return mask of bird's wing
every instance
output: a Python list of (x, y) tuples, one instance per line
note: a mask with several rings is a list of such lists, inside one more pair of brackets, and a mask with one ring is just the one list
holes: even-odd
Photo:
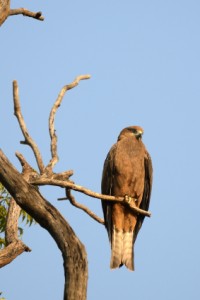
[[(113, 145), (108, 154), (104, 163), (102, 178), (101, 187), (102, 194), (111, 195), (112, 195), (112, 190), (114, 171), (114, 158), (116, 150), (117, 144)], [(112, 227), (112, 220), (111, 216), (112, 204), (111, 202), (102, 200), (102, 207), (104, 216), (105, 224), (106, 227), (108, 232), (109, 238), (111, 241)]]
[[(145, 175), (144, 188), (143, 197), (140, 206), (140, 208), (147, 211), (149, 208), (151, 193), (152, 186), (153, 172), (152, 163), (151, 158), (148, 152), (146, 150), (146, 155), (144, 161)], [(136, 228), (135, 226), (134, 235), (134, 243), (135, 241), (138, 233), (141, 227), (144, 220), (144, 215), (142, 215), (140, 214), (137, 219)]]

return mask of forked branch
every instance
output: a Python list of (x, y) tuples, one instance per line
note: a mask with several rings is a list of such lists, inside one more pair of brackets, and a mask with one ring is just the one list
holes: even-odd
[(42, 157), (40, 153), (39, 149), (37, 145), (31, 137), (28, 132), (28, 130), (21, 111), (19, 96), (19, 92), (18, 85), (16, 80), (14, 80), (13, 83), (13, 91), (14, 109), (14, 114), (17, 118), (23, 135), (25, 139), (25, 141), (21, 141), (22, 144), (25, 144), (30, 146), (34, 153), (37, 163), (39, 169), (41, 174), (44, 173), (44, 169), (45, 169), (43, 162)]
[(61, 103), (66, 92), (71, 89), (77, 86), (78, 85), (80, 80), (83, 80), (88, 79), (92, 76), (88, 75), (79, 75), (81, 76), (77, 76), (74, 81), (70, 84), (64, 86), (61, 90), (51, 110), (49, 118), (49, 131), (51, 142), (51, 154), (52, 158), (49, 163), (47, 167), (47, 169), (52, 169), (58, 161), (57, 146), (57, 136), (55, 132), (55, 116), (58, 109), (61, 104)]
[[(95, 220), (99, 223), (104, 225), (105, 223), (103, 219), (99, 217), (95, 214), (89, 209), (84, 205), (77, 202), (76, 203), (75, 197), (71, 194), (71, 190), (70, 189), (66, 189), (66, 194), (67, 198), (64, 199), (68, 199), (72, 205), (82, 210)], [(57, 199), (60, 200), (65, 200), (63, 199)]]
[(37, 145), (32, 138), (29, 133), (21, 111), (19, 95), (19, 91), (17, 81), (13, 81), (13, 93), (14, 109), (14, 113), (17, 118), (22, 132), (25, 140), (20, 143), (29, 145), (32, 149), (37, 162), (38, 167), (40, 171), (40, 175), (45, 173), (48, 177), (48, 174), (52, 174), (53, 168), (58, 161), (57, 146), (57, 137), (55, 131), (55, 116), (58, 109), (61, 103), (66, 92), (71, 89), (77, 86), (80, 80), (88, 79), (92, 76), (88, 75), (81, 75), (76, 77), (74, 81), (70, 84), (64, 86), (61, 90), (51, 110), (49, 118), (49, 130), (51, 142), (51, 159), (49, 163), (45, 169), (41, 154)]

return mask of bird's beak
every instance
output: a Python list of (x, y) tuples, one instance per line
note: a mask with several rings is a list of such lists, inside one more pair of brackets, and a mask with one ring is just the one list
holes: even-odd
[(143, 134), (143, 131), (140, 130), (136, 133), (138, 134), (136, 135), (138, 139), (141, 139)]

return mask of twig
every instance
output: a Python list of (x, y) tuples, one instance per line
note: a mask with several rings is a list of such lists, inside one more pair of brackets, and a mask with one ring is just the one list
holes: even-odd
[[(78, 185), (75, 184), (69, 181), (64, 181), (46, 178), (43, 177), (42, 179), (40, 176), (40, 179), (33, 180), (32, 179), (31, 184), (36, 185), (50, 185), (63, 187), (71, 189), (85, 194), (94, 198), (100, 199), (103, 200), (119, 202), (123, 202), (127, 205), (134, 211), (145, 216), (150, 217), (151, 215), (151, 213), (147, 211), (141, 209), (135, 206), (135, 199), (131, 199), (134, 201), (126, 201), (125, 197), (119, 197), (107, 195), (105, 195), (98, 193), (92, 191), (82, 186)], [(130, 198), (129, 196), (129, 200), (131, 200)]]
[(105, 223), (103, 219), (99, 217), (90, 210), (84, 205), (80, 204), (81, 203), (76, 202), (75, 197), (71, 194), (71, 190), (70, 189), (66, 189), (66, 194), (67, 198), (73, 206), (74, 206), (82, 210), (88, 214), (88, 215), (101, 224), (103, 224), (104, 226)]
[(15, 15), (23, 14), (22, 15), (24, 16), (31, 17), (41, 21), (45, 20), (44, 19), (43, 15), (42, 17), (42, 12), (32, 12), (24, 8), (18, 8), (16, 9), (10, 9), (9, 14), (10, 16)]
[(45, 168), (42, 159), (42, 157), (36, 143), (34, 141), (29, 134), (23, 117), (22, 114), (20, 104), (18, 88), (18, 85), (16, 80), (14, 80), (13, 83), (13, 91), (14, 109), (14, 115), (17, 117), (20, 127), (25, 139), (26, 140), (20, 143), (25, 144), (26, 144), (30, 146), (34, 153), (37, 163), (39, 169), (41, 174), (43, 173)]
[(59, 173), (52, 173), (52, 178), (58, 180), (69, 180), (69, 179), (73, 174), (73, 170), (70, 170), (66, 171)]
[(64, 96), (67, 91), (77, 86), (80, 80), (83, 80), (88, 79), (92, 76), (88, 75), (79, 75), (81, 76), (77, 76), (74, 81), (70, 84), (64, 86), (61, 90), (51, 110), (49, 118), (49, 132), (51, 140), (51, 152), (52, 158), (49, 163), (47, 167), (47, 169), (51, 169), (51, 170), (58, 161), (57, 146), (57, 136), (55, 132), (55, 125), (54, 127), (55, 121), (55, 115), (59, 106), (60, 106)]

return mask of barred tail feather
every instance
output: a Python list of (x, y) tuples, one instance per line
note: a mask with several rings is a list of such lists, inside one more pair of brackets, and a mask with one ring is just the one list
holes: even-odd
[(133, 243), (133, 232), (124, 232), (123, 237), (123, 247), (122, 264), (124, 264), (129, 270), (133, 271), (134, 269), (134, 260)]
[(122, 262), (121, 257), (122, 259), (123, 243), (123, 232), (121, 229), (120, 231), (115, 229), (113, 229), (112, 236), (111, 246), (112, 250), (111, 257), (110, 268), (113, 269), (120, 267), (120, 266)]
[(120, 267), (124, 264), (128, 269), (133, 271), (134, 269), (133, 247), (133, 232), (124, 232), (121, 230), (116, 230), (114, 227), (112, 234), (112, 240), (111, 244), (112, 252), (111, 257), (110, 268), (113, 269)]

